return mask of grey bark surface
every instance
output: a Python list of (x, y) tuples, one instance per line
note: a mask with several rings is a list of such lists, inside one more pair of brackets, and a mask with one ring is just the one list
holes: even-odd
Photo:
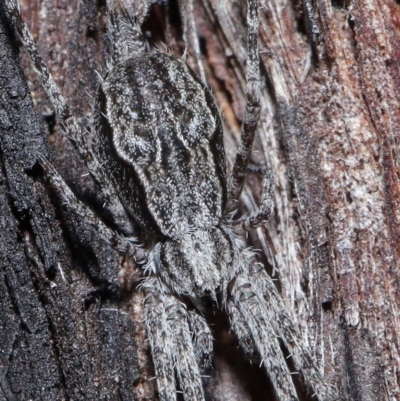
[[(260, 49), (262, 65), (262, 118), (253, 149), (252, 164), (272, 167), (276, 175), (275, 212), (270, 222), (252, 234), (248, 242), (261, 250), (261, 258), (273, 276), (291, 314), (329, 383), (338, 387), (343, 401), (396, 400), (400, 397), (399, 348), (399, 158), (399, 6), (394, 0), (314, 1), (314, 12), (306, 13), (312, 1), (260, 1)], [(45, 95), (23, 49), (21, 53), (22, 73), (15, 39), (9, 29), (1, 8), (0, 44), (0, 234), (0, 400), (156, 400), (154, 375), (144, 327), (141, 294), (133, 290), (115, 298), (110, 290), (118, 281), (118, 269), (132, 270), (131, 262), (118, 257), (65, 208), (46, 185), (34, 156), (38, 152), (52, 159), (81, 200), (99, 206), (94, 188), (72, 146), (62, 136)], [(55, 0), (25, 1), (21, 10), (57, 83), (74, 111), (90, 118), (99, 75), (105, 74), (105, 21), (104, 2)], [(195, 0), (194, 14), (206, 76), (224, 118), (228, 159), (234, 160), (244, 108), (246, 50), (245, 5), (243, 1)], [(213, 318), (216, 354), (207, 390), (209, 400), (273, 400), (265, 374), (256, 366), (251, 366), (237, 350), (237, 344), (229, 329), (227, 320), (218, 315)], [(173, 2), (149, 6), (142, 2), (142, 12), (148, 13), (144, 28), (152, 42), (162, 49), (165, 42), (173, 53), (180, 56), (185, 49), (182, 26), (191, 25), (178, 17), (179, 6)], [(243, 206), (253, 211), (259, 202), (263, 175), (255, 172), (250, 175), (242, 199)], [(189, 42), (189, 63), (196, 68), (192, 50)], [(99, 287), (108, 291), (92, 294)], [(315, 33), (315, 22), (321, 33)]]

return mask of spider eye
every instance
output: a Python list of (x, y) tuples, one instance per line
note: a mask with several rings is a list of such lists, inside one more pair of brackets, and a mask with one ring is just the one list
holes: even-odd
[(181, 319), (185, 316), (184, 315), (182, 312), (178, 311), (175, 311), (171, 313), (167, 316), (167, 320), (176, 320)]
[(256, 294), (252, 291), (248, 289), (247, 289), (243, 291), (239, 298), (240, 301), (243, 302), (251, 298), (255, 297)]
[(252, 263), (249, 268), (249, 271), (252, 276), (256, 275), (262, 271), (264, 267), (263, 268), (263, 264), (259, 262), (255, 262), (257, 263)]
[(160, 302), (160, 299), (153, 294), (151, 293), (145, 297), (144, 303), (148, 305), (152, 304), (156, 304), (156, 303)]

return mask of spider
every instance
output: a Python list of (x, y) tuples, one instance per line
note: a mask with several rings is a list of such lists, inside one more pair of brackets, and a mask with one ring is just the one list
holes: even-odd
[(247, 0), (248, 48), (246, 110), (241, 133), (241, 141), (231, 175), (227, 176), (221, 117), (210, 92), (202, 81), (187, 65), (185, 61), (169, 54), (151, 50), (143, 38), (132, 8), (126, 0), (107, 0), (108, 34), (112, 44), (108, 72), (98, 88), (90, 146), (77, 119), (73, 115), (38, 52), (29, 30), (21, 18), (16, 0), (5, 0), (6, 7), (31, 57), (67, 137), (75, 146), (90, 172), (113, 219), (111, 226), (97, 217), (88, 207), (80, 203), (54, 167), (39, 154), (38, 158), (52, 185), (64, 198), (70, 207), (119, 253), (131, 256), (142, 271), (143, 278), (140, 288), (145, 294), (144, 306), (147, 332), (150, 343), (160, 400), (175, 400), (178, 387), (182, 391), (184, 400), (205, 400), (201, 372), (211, 365), (213, 339), (211, 331), (200, 311), (208, 301), (226, 311), (239, 344), (249, 356), (258, 354), (275, 390), (278, 401), (299, 400), (278, 336), (290, 354), (292, 363), (303, 375), (306, 385), (319, 400), (337, 400), (335, 390), (326, 385), (308, 350), (303, 347), (301, 337), (296, 330), (274, 285), (253, 251), (245, 246), (242, 235), (267, 221), (272, 211), (273, 175), (269, 173), (265, 176), (261, 206), (256, 213), (246, 218), (234, 219), (246, 175), (252, 143), (260, 116), (258, 34), (258, 0)]

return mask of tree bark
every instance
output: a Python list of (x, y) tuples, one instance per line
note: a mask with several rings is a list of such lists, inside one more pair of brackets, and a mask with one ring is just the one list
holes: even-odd
[[(399, 5), (393, 0), (326, 0), (312, 1), (260, 0), (260, 36), (262, 116), (253, 149), (252, 164), (268, 166), (276, 173), (275, 210), (270, 222), (250, 235), (249, 244), (257, 247), (270, 274), (274, 276), (285, 303), (329, 384), (337, 387), (343, 401), (396, 400), (400, 398), (399, 371), (399, 183), (399, 47)], [(118, 284), (118, 271), (132, 269), (131, 262), (117, 256), (62, 204), (45, 184), (34, 154), (41, 153), (52, 160), (81, 200), (99, 207), (96, 191), (73, 147), (65, 140), (26, 53), (21, 48), (21, 62), (35, 105), (36, 115), (18, 59), (15, 41), (1, 6), (0, 49), (0, 153), (0, 222), (1, 226), (0, 325), (0, 400), (156, 400), (156, 385), (143, 322), (142, 295), (137, 290), (116, 298), (112, 290), (93, 294), (99, 288), (110, 290)], [(99, 77), (106, 73), (105, 2), (56, 0), (24, 1), (22, 11), (46, 63), (74, 112), (89, 119)], [(193, 11), (205, 75), (224, 118), (228, 159), (234, 160), (245, 103), (246, 27), (245, 1), (195, 0)], [(214, 369), (206, 387), (209, 400), (273, 400), (265, 373), (256, 366), (250, 366), (239, 351), (226, 319), (218, 315), (214, 320), (215, 348)], [(181, 56), (188, 41), (189, 63), (198, 70), (190, 29), (190, 6), (179, 16), (179, 5), (174, 1), (150, 4), (136, 0), (144, 19), (143, 29), (152, 45)], [(260, 199), (262, 175), (254, 171), (249, 177), (241, 200), (246, 210), (254, 210)]]

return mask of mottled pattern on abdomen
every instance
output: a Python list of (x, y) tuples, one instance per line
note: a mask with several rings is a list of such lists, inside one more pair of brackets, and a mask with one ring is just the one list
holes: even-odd
[(101, 87), (107, 98), (107, 105), (101, 93), (99, 99), (103, 115), (97, 117), (101, 121), (98, 125), (103, 127), (107, 116), (108, 129), (102, 128), (95, 143), (110, 177), (119, 189), (125, 206), (146, 230), (177, 239), (195, 227), (205, 229), (217, 225), (223, 215), (226, 195), (226, 165), (220, 116), (210, 94), (182, 60), (164, 53), (152, 53), (134, 57), (114, 67)]

